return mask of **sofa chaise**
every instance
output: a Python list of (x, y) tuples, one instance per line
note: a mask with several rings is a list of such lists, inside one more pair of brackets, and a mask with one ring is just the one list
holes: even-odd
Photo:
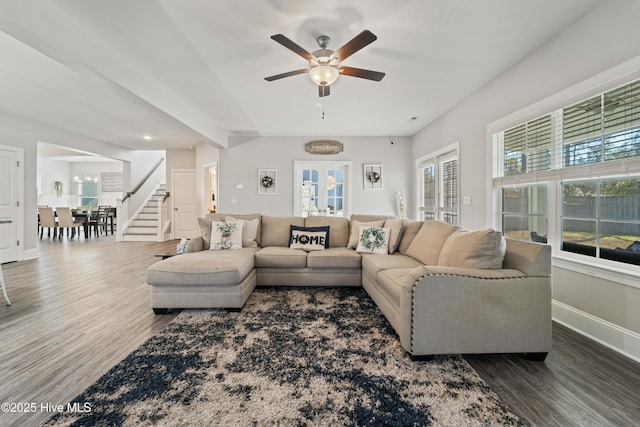
[[(147, 270), (147, 281), (151, 289), (151, 306), (158, 315), (174, 308), (222, 308), (240, 311), (256, 286), (362, 286), (383, 313), (398, 335), (403, 348), (413, 357), (430, 357), (437, 354), (508, 353), (526, 353), (529, 359), (543, 360), (551, 349), (551, 251), (548, 245), (504, 238), (499, 232), (490, 229), (470, 231), (439, 221), (411, 221), (377, 215), (352, 215), (350, 219), (338, 217), (278, 217), (258, 214), (242, 215), (215, 214), (199, 219), (202, 235), (188, 241), (184, 253), (155, 263)], [(221, 225), (236, 224), (236, 249), (213, 249), (220, 235), (214, 235)], [(312, 246), (299, 245), (299, 240)], [(372, 249), (370, 244), (382, 244)]]

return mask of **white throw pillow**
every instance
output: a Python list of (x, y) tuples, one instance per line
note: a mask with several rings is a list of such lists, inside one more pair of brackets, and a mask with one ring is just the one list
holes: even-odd
[(360, 253), (383, 254), (387, 254), (388, 252), (389, 238), (390, 234), (388, 229), (377, 227), (360, 227), (360, 234), (357, 249), (356, 247), (356, 252)]
[(211, 221), (211, 229), (210, 250), (233, 249), (242, 249), (242, 232), (244, 220), (236, 220), (234, 221), (227, 221), (223, 222), (215, 221)]
[(350, 248), (356, 248), (358, 244), (359, 240), (360, 232), (360, 227), (366, 226), (371, 227), (382, 227), (384, 224), (384, 220), (368, 222), (362, 222), (355, 220), (351, 220), (351, 228), (349, 241), (347, 247)]
[[(259, 223), (259, 219), (253, 219), (251, 220), (245, 220), (242, 229), (242, 247), (256, 247), (258, 246), (256, 241)], [(225, 217), (225, 222), (237, 221), (239, 219), (229, 216)]]

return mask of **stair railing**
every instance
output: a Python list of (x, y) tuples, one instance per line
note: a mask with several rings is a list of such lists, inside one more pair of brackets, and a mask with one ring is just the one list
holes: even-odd
[(138, 185), (136, 185), (132, 191), (126, 192), (122, 199), (116, 199), (116, 220), (118, 225), (116, 235), (116, 241), (122, 241), (124, 232), (131, 222), (131, 216), (129, 215), (130, 201), (131, 196), (137, 193), (140, 189), (163, 163), (166, 160), (162, 157), (151, 169), (145, 176)]
[(157, 210), (158, 214), (157, 231), (157, 241), (161, 242), (167, 240), (171, 225), (171, 217), (170, 204), (168, 200), (170, 196), (170, 192), (166, 192), (163, 198), (157, 200)]

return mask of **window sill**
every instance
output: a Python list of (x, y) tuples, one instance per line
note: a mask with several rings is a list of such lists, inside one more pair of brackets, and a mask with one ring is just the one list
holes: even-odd
[(557, 252), (552, 258), (552, 266), (588, 275), (602, 279), (618, 283), (635, 288), (640, 288), (640, 267), (629, 264), (625, 264), (596, 258), (587, 256), (574, 255), (561, 250), (559, 255)]

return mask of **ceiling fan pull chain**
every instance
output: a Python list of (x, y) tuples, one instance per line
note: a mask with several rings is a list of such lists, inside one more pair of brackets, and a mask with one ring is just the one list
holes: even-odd
[(322, 101), (322, 118), (324, 121), (325, 115), (325, 101), (323, 96)]

